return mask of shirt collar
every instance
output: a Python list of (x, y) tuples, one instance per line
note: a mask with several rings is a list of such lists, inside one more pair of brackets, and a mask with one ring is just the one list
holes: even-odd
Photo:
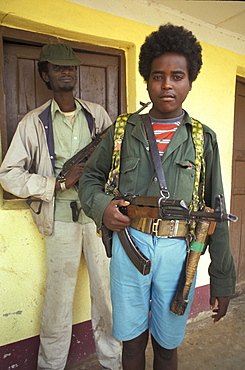
[[(55, 116), (57, 113), (58, 111), (60, 114), (64, 114), (61, 110), (57, 102), (53, 99), (52, 98), (51, 105), (51, 112), (52, 120), (54, 120)], [(77, 115), (77, 114), (80, 110), (84, 110), (83, 109), (80, 103), (75, 99), (74, 98), (76, 108), (75, 115)]]

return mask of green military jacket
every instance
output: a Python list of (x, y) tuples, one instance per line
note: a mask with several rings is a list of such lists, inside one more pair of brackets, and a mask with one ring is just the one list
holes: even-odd
[[(127, 193), (152, 196), (160, 196), (159, 187), (142, 119), (140, 115), (133, 114), (128, 118), (121, 150), (121, 165), (119, 179), (119, 190), (121, 194)], [(170, 194), (170, 198), (178, 200), (183, 199), (188, 205), (192, 198), (195, 175), (195, 150), (192, 138), (192, 124), (189, 116), (186, 112), (184, 119), (167, 148), (162, 158), (162, 162), (167, 185)], [(112, 198), (104, 193), (105, 186), (111, 167), (111, 161), (114, 145), (114, 130), (112, 126), (109, 130), (96, 150), (86, 164), (84, 174), (80, 182), (79, 190), (82, 206), (86, 214), (94, 220), (99, 229), (102, 224), (102, 218), (104, 210)], [(230, 250), (228, 226), (225, 222), (217, 224), (214, 234), (209, 237), (209, 250), (211, 258), (211, 263), (209, 269), (212, 296), (228, 296), (234, 293), (235, 285), (235, 272), (233, 260)], [(205, 202), (207, 206), (214, 208), (214, 200), (216, 195), (223, 194), (223, 189), (219, 153), (216, 135), (209, 127), (203, 125), (204, 137), (204, 156), (206, 168), (205, 197)]]

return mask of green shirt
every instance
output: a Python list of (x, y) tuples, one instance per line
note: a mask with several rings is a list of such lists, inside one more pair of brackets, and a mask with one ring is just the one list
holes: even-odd
[[(91, 136), (86, 117), (81, 105), (75, 100), (76, 110), (68, 114), (61, 111), (56, 101), (52, 99), (51, 108), (51, 112), (53, 124), (55, 155), (55, 174), (57, 177), (62, 169), (64, 163), (80, 150), (91, 142)], [(54, 218), (56, 221), (73, 222), (72, 217), (72, 212), (70, 206), (70, 201), (76, 201), (79, 209), (81, 207), (76, 184), (70, 188), (64, 191), (60, 190), (56, 191), (55, 211)], [(81, 210), (78, 222), (83, 223), (91, 222), (91, 219), (86, 216)], [(71, 120), (68, 118), (70, 116)]]

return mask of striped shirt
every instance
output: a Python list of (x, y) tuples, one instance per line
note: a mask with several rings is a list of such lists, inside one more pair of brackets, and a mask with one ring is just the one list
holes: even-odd
[(159, 155), (162, 156), (166, 150), (167, 147), (173, 137), (179, 126), (183, 121), (184, 113), (179, 117), (171, 119), (156, 119), (150, 116), (151, 121), (157, 144), (158, 145)]

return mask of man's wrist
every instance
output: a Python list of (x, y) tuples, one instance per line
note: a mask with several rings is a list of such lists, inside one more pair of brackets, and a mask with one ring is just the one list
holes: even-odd
[(60, 182), (60, 187), (62, 191), (68, 190), (67, 189), (65, 183), (66, 182)]
[(63, 191), (67, 190), (66, 185), (66, 178), (64, 177), (57, 177), (57, 181), (59, 184), (61, 190)]

